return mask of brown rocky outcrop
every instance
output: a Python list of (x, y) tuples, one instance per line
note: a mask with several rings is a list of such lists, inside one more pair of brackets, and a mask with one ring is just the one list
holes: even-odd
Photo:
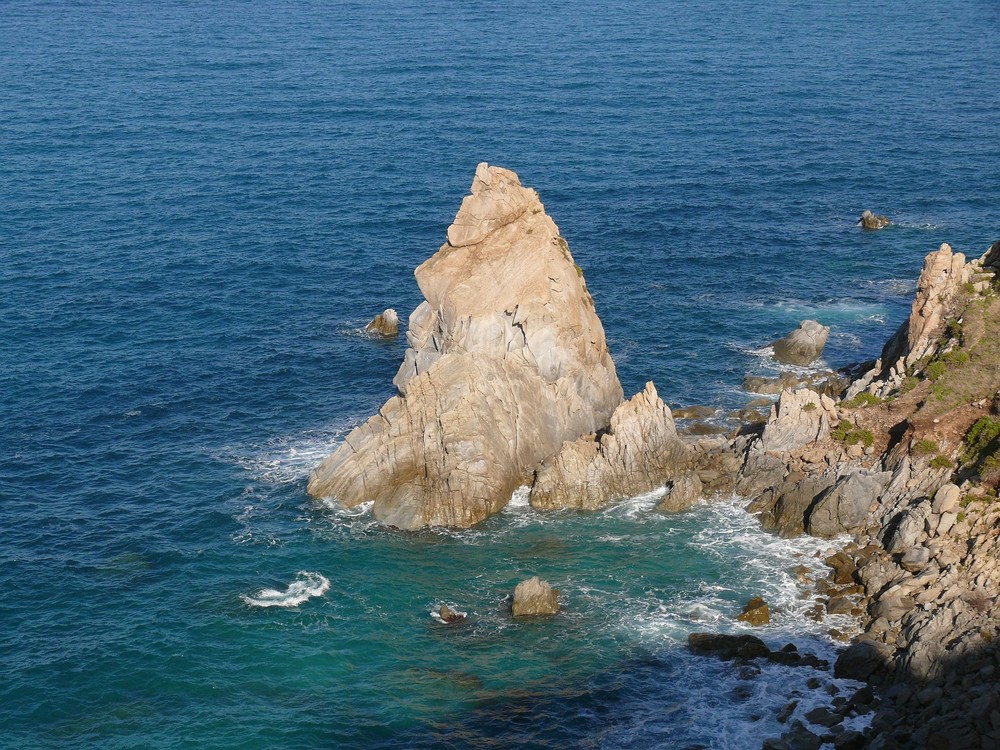
[(549, 583), (535, 576), (531, 578), (521, 582), (516, 587), (513, 595), (512, 612), (514, 617), (554, 615), (560, 610), (558, 599), (559, 591), (551, 587)]
[(891, 221), (888, 216), (878, 215), (869, 210), (864, 210), (856, 224), (868, 230), (878, 230), (886, 227), (890, 225)]
[(886, 344), (879, 359), (871, 370), (855, 381), (846, 391), (846, 399), (865, 391), (883, 397), (898, 387), (909, 370), (937, 352), (945, 325), (966, 284), (981, 270), (984, 258), (967, 265), (963, 253), (954, 253), (950, 245), (945, 243), (925, 257), (910, 315)]
[(643, 390), (619, 406), (612, 416), (609, 428), (598, 438), (591, 436), (564, 444), (560, 451), (539, 465), (529, 499), (533, 508), (540, 509), (571, 508), (594, 509), (611, 500), (632, 496), (653, 490), (685, 470), (689, 462), (690, 449), (678, 438), (670, 410), (660, 398), (652, 382), (648, 382)]
[(397, 336), (398, 334), (399, 323), (396, 311), (392, 308), (388, 308), (378, 315), (366, 326), (365, 331), (389, 338)]
[(372, 418), (352, 431), (340, 447), (313, 472), (308, 488), (311, 495), (333, 498), (349, 508), (372, 500), (374, 516), (384, 522), (407, 530), (431, 525), (470, 526), (500, 510), (541, 460), (551, 456), (566, 442), (606, 428), (623, 395), (593, 301), (565, 241), (533, 190), (523, 187), (514, 172), (480, 163), (471, 188), (448, 232), (448, 241), (414, 272), (425, 299), (410, 316), (405, 358), (393, 382), (399, 391)]
[(830, 328), (812, 320), (803, 320), (796, 329), (784, 337), (772, 343), (775, 359), (785, 363), (802, 366), (809, 365), (821, 355), (829, 336)]

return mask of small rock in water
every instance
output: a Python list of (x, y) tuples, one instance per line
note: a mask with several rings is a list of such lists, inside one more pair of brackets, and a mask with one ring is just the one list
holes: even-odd
[(553, 615), (559, 612), (558, 590), (551, 587), (549, 583), (536, 576), (519, 583), (515, 589), (512, 608), (514, 617), (548, 615)]
[(869, 230), (876, 230), (881, 229), (891, 224), (891, 220), (887, 216), (873, 214), (871, 210), (864, 210), (859, 219), (857, 225)]
[(398, 327), (399, 325), (397, 313), (394, 309), (388, 308), (378, 315), (366, 326), (365, 330), (385, 337), (394, 337), (398, 335)]
[(450, 624), (464, 620), (466, 615), (452, 609), (446, 604), (442, 604), (438, 612), (439, 616), (444, 623)]
[(809, 364), (819, 357), (824, 348), (830, 333), (830, 328), (812, 320), (805, 320), (800, 323), (799, 327), (784, 337), (773, 342), (774, 357), (779, 361), (791, 364), (804, 366)]
[(737, 620), (742, 621), (754, 626), (759, 626), (769, 624), (770, 620), (769, 613), (769, 607), (762, 597), (753, 597), (746, 605), (742, 613), (737, 616)]

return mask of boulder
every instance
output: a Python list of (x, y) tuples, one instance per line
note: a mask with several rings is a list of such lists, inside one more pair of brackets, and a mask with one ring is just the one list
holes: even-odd
[(806, 530), (811, 536), (826, 537), (833, 537), (839, 534), (856, 530), (866, 518), (870, 508), (891, 478), (891, 474), (887, 472), (873, 473), (858, 470), (840, 478), (835, 485), (821, 496), (809, 512)]
[(862, 681), (867, 679), (887, 666), (894, 652), (892, 647), (876, 641), (864, 640), (853, 644), (840, 654), (835, 663), (834, 672), (836, 678), (851, 679)]
[(686, 472), (668, 484), (665, 494), (658, 504), (656, 510), (662, 512), (676, 512), (684, 510), (693, 506), (702, 498), (703, 483), (696, 472)]
[(946, 483), (935, 492), (931, 510), (935, 514), (940, 514), (949, 512), (955, 509), (959, 505), (962, 495), (961, 491), (954, 483)]
[(819, 357), (828, 339), (830, 328), (812, 320), (804, 320), (799, 324), (798, 328), (784, 337), (773, 342), (774, 357), (781, 362), (800, 366), (809, 365)]
[(897, 553), (904, 552), (918, 544), (925, 534), (925, 523), (930, 511), (930, 503), (926, 501), (906, 510), (898, 517), (896, 526), (889, 536), (886, 550), (891, 553)]
[(333, 498), (349, 508), (371, 500), (376, 519), (407, 530), (428, 526), (471, 526), (501, 510), (542, 459), (553, 456), (565, 442), (606, 429), (623, 394), (593, 301), (565, 242), (534, 191), (522, 186), (514, 172), (485, 164), (478, 165), (472, 187), (448, 233), (448, 241), (414, 272), (425, 299), (409, 317), (408, 348), (394, 382), (400, 394), (388, 400), (377, 414), (351, 432), (334, 454), (312, 473), (307, 490), (314, 496)]
[(891, 221), (887, 216), (873, 214), (869, 209), (862, 212), (862, 213), (856, 225), (868, 230), (878, 230), (890, 225)]
[(514, 590), (512, 609), (514, 617), (552, 615), (556, 614), (560, 610), (558, 599), (559, 591), (551, 587), (549, 583), (535, 576), (518, 584)]
[(829, 435), (831, 425), (836, 419), (836, 411), (834, 403), (829, 397), (822, 396), (808, 389), (802, 389), (795, 391), (783, 391), (764, 428), (761, 438), (760, 448), (766, 452), (778, 452), (795, 450), (816, 441), (823, 439)]
[[(679, 477), (688, 468), (690, 452), (686, 444), (678, 437), (669, 407), (660, 399), (653, 383), (649, 381), (643, 390), (616, 409), (606, 432), (598, 439), (592, 436), (565, 443), (557, 454), (542, 462), (536, 472), (530, 496), (531, 507), (541, 510), (564, 508), (596, 509), (608, 501), (642, 494), (662, 486), (670, 479)], [(690, 480), (685, 482), (682, 491), (693, 492), (695, 488)]]
[(377, 335), (389, 338), (397, 336), (399, 324), (397, 313), (394, 309), (388, 308), (376, 316), (365, 328), (366, 331)]
[(769, 612), (769, 608), (765, 600), (760, 597), (754, 597), (745, 605), (742, 612), (736, 619), (753, 626), (760, 626), (769, 624), (770, 620)]
[(448, 624), (452, 624), (464, 620), (466, 616), (465, 614), (454, 610), (446, 604), (442, 604), (439, 610), (438, 614), (442, 622)]
[(816, 497), (832, 486), (837, 479), (831, 470), (817, 475), (808, 475), (801, 479), (785, 481), (776, 491), (776, 499), (771, 509), (763, 513), (761, 517), (762, 524), (765, 529), (778, 532), (782, 536), (787, 538), (801, 534), (805, 529), (806, 516)]

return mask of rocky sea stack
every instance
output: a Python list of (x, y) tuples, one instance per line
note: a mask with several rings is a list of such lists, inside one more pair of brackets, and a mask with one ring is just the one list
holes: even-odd
[(337, 451), (312, 473), (308, 489), (313, 496), (333, 497), (348, 508), (371, 500), (376, 518), (404, 530), (434, 525), (469, 527), (504, 508), (517, 486), (529, 482), (536, 466), (567, 442), (605, 429), (624, 398), (603, 330), (581, 270), (535, 191), (522, 186), (515, 172), (482, 163), (440, 250), (415, 270), (416, 281), (426, 300), (410, 314), (406, 356), (394, 380), (400, 394), (388, 400), (375, 416), (351, 432)]

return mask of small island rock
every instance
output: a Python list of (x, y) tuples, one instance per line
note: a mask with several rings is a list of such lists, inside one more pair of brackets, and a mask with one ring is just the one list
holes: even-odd
[(881, 215), (877, 215), (869, 210), (864, 210), (856, 225), (868, 230), (878, 230), (890, 225), (891, 221), (888, 217)]
[(769, 624), (770, 620), (769, 607), (765, 600), (760, 597), (753, 597), (745, 606), (742, 613), (735, 618), (752, 626), (760, 626)]
[(803, 320), (797, 328), (786, 336), (773, 342), (774, 358), (781, 362), (802, 366), (809, 365), (821, 355), (829, 336), (830, 328), (812, 320)]
[(399, 323), (396, 311), (392, 308), (388, 308), (378, 315), (366, 326), (365, 331), (389, 338), (394, 337), (398, 335)]
[(558, 613), (560, 609), (558, 599), (559, 591), (551, 587), (549, 583), (536, 576), (521, 582), (516, 586), (513, 597), (512, 611), (514, 617), (552, 615)]
[(448, 241), (414, 272), (425, 299), (410, 315), (404, 360), (393, 382), (400, 394), (388, 400), (376, 414), (354, 430), (310, 476), (308, 491), (314, 496), (334, 499), (348, 508), (373, 500), (373, 515), (383, 523), (405, 529), (439, 526), (468, 527), (501, 510), (542, 460), (555, 454), (565, 442), (606, 429), (624, 396), (594, 303), (565, 241), (534, 191), (522, 186), (515, 172), (482, 163), (448, 233)]

